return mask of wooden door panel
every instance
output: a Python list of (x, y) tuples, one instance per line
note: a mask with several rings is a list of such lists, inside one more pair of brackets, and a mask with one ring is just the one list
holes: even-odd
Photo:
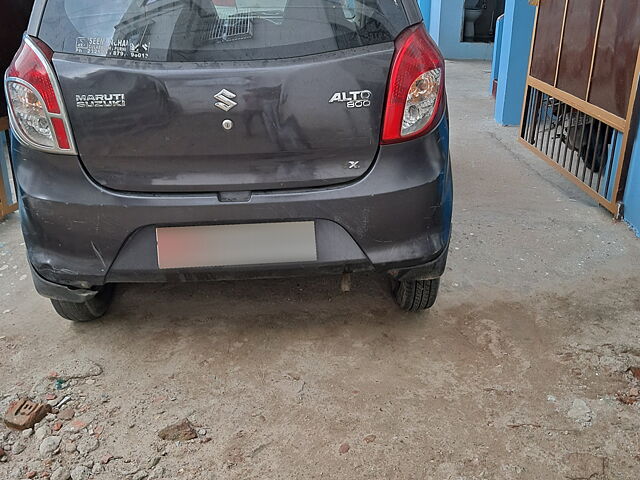
[(605, 0), (605, 4), (597, 47), (589, 102), (625, 119), (627, 113), (640, 40), (640, 1), (634, 0)]
[(581, 99), (586, 99), (589, 82), (589, 77), (600, 10), (601, 0), (568, 0), (567, 14), (563, 38), (558, 75), (557, 87)]
[(539, 7), (535, 41), (531, 63), (531, 76), (551, 85), (555, 85), (555, 76), (561, 36), (565, 5), (565, 0), (542, 0)]

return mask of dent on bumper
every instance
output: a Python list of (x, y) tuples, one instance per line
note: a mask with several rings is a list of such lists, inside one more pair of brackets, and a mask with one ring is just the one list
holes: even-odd
[(256, 192), (246, 202), (221, 202), (216, 194), (206, 195), (181, 194), (159, 195), (115, 192), (98, 185), (87, 175), (77, 158), (53, 155), (32, 151), (13, 141), (13, 161), (20, 192), (24, 234), (30, 262), (41, 277), (47, 281), (87, 289), (114, 280), (109, 278), (110, 270), (117, 264), (117, 281), (154, 281), (154, 272), (137, 267), (119, 259), (155, 252), (155, 242), (128, 250), (129, 241), (142, 232), (160, 226), (174, 226), (307, 220), (327, 220), (345, 230), (363, 254), (357, 263), (381, 270), (401, 269), (433, 262), (446, 251), (450, 235), (452, 188), (448, 155), (448, 127), (444, 119), (439, 128), (425, 137), (401, 144), (382, 146), (373, 167), (357, 181), (328, 188), (299, 191)]
[(94, 290), (74, 288), (49, 281), (44, 278), (30, 265), (32, 278), (36, 291), (41, 295), (48, 298), (75, 303), (83, 303), (88, 301), (94, 297), (98, 292)]

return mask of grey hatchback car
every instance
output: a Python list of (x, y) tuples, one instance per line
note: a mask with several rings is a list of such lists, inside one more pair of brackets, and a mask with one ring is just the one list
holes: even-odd
[(23, 231), (36, 290), (50, 299), (59, 315), (74, 321), (90, 321), (106, 314), (117, 283), (237, 280), (323, 273), (338, 274), (373, 270), (389, 276), (393, 296), (402, 309), (415, 312), (433, 306), (447, 259), (451, 228), (452, 189), (443, 57), (425, 30), (417, 0), (45, 0), (37, 0), (23, 42), (4, 78), (12, 132), (11, 155), (18, 190)]

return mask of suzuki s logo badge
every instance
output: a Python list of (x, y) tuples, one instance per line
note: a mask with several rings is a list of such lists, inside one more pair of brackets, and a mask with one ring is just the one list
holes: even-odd
[(215, 106), (226, 112), (230, 111), (233, 108), (239, 104), (232, 100), (238, 96), (226, 89), (222, 89), (221, 91), (217, 93), (214, 98), (219, 101), (215, 103)]
[(364, 90), (360, 91), (336, 92), (328, 102), (332, 104), (337, 102), (341, 103), (345, 103), (347, 108), (365, 108), (370, 107), (372, 92), (368, 90)]

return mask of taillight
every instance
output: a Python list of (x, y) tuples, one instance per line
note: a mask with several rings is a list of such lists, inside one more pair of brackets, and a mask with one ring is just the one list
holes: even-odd
[(72, 139), (70, 125), (62, 101), (58, 84), (50, 63), (53, 53), (44, 43), (26, 36), (5, 75), (5, 88), (12, 130), (21, 142), (33, 148), (53, 153), (76, 154)]
[(426, 31), (424, 25), (420, 24), (407, 29), (396, 39), (396, 49), (391, 71), (386, 102), (381, 143), (394, 143), (411, 139), (429, 132), (437, 123), (444, 109), (444, 61), (437, 47)]

